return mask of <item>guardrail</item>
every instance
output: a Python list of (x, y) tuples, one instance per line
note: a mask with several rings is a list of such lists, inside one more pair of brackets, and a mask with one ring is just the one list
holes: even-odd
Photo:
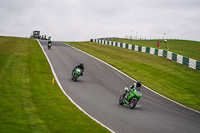
[(155, 55), (160, 56), (167, 58), (176, 62), (184, 65), (194, 69), (196, 70), (200, 70), (200, 61), (192, 59), (192, 58), (185, 57), (181, 55), (168, 51), (160, 49), (158, 49), (150, 47), (140, 46), (132, 44), (123, 43), (110, 41), (105, 40), (101, 39), (91, 39), (93, 42), (102, 44), (114, 46), (128, 49), (140, 52), (147, 53)]

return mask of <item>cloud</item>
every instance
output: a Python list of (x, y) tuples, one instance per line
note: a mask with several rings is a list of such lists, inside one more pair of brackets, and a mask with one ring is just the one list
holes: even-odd
[(138, 1), (134, 0), (87, 0), (60, 0), (56, 1), (52, 0), (5, 0), (7, 1), (0, 0), (0, 15), (1, 19), (0, 24), (0, 35), (13, 36), (29, 36), (33, 30), (40, 30), (42, 34), (51, 35), (53, 40), (70, 41), (86, 41), (92, 38), (117, 36), (118, 37), (123, 37), (132, 35), (145, 36), (162, 36), (165, 32), (169, 36), (188, 39), (200, 41), (200, 25), (199, 27), (200, 19), (200, 4), (199, 0), (170, 0), (166, 1), (156, 0), (142, 0)]

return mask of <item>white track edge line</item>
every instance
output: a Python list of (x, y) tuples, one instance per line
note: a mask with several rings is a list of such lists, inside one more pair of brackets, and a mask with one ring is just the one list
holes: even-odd
[[(116, 68), (105, 62), (97, 58), (92, 55), (89, 54), (85, 52), (70, 45), (65, 43), (67, 45), (85, 54), (91, 56), (91, 57), (96, 59), (101, 62), (107, 65), (115, 70), (119, 72), (125, 76), (136, 82), (136, 80), (126, 74), (122, 72)], [(175, 101), (164, 96), (155, 91), (144, 85), (143, 84), (144, 88), (145, 88), (162, 97), (166, 99), (179, 105), (186, 108), (198, 113), (200, 113), (200, 112), (194, 109), (188, 107)]]
[(77, 104), (72, 100), (70, 96), (68, 96), (66, 92), (64, 90), (58, 79), (53, 67), (45, 51), (44, 50), (44, 49), (40, 43), (38, 39), (37, 40), (42, 50), (45, 55), (48, 62), (50, 66), (55, 79), (58, 84), (58, 85), (62, 91), (68, 98), (77, 108), (88, 116), (92, 119), (98, 123), (102, 126), (109, 130), (111, 132), (116, 133), (114, 131), (109, 128), (99, 121), (90, 115), (85, 111)]

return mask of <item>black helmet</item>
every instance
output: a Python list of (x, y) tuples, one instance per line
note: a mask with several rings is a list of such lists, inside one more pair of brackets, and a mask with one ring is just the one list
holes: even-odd
[(84, 66), (83, 62), (82, 64), (81, 62), (80, 66)]
[(136, 83), (136, 87), (141, 87), (142, 84), (141, 81), (137, 81)]

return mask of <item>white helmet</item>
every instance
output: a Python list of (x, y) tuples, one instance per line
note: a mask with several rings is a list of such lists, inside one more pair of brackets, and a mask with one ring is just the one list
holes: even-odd
[(124, 90), (125, 92), (129, 92), (129, 91), (128, 87), (125, 87)]

